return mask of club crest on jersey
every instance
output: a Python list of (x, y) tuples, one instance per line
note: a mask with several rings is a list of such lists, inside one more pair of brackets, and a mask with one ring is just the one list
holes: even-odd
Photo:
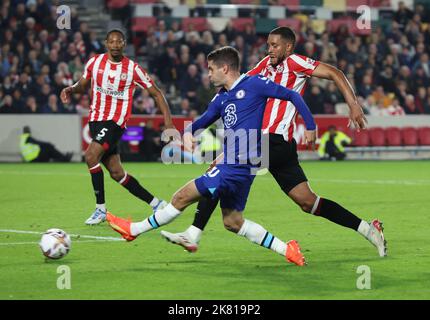
[(276, 72), (278, 73), (282, 73), (284, 70), (284, 66), (282, 65), (278, 65), (276, 68)]
[(245, 91), (243, 90), (239, 90), (236, 94), (236, 98), (239, 99), (243, 99), (245, 95)]
[(314, 64), (315, 62), (316, 61), (312, 59), (308, 57), (307, 56), (306, 62), (310, 64)]
[(127, 79), (127, 74), (126, 73), (122, 73), (120, 76), (120, 78), (123, 82), (124, 81)]

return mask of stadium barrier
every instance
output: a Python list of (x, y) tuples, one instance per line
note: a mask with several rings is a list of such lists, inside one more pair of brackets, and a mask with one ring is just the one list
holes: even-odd
[[(337, 129), (346, 133), (353, 138), (353, 146), (347, 148), (348, 159), (430, 159), (430, 130), (421, 128), (430, 128), (430, 116), (422, 116), (381, 117), (367, 116), (369, 130), (358, 133), (348, 128), (348, 118), (344, 116), (321, 115), (315, 117), (318, 127), (318, 138), (326, 131), (329, 125), (335, 124)], [(26, 125), (30, 126), (36, 139), (51, 142), (61, 151), (74, 153), (73, 161), (80, 161), (89, 141), (87, 118), (79, 115), (1, 115), (0, 120), (0, 162), (21, 162), (19, 147), (19, 137), (22, 132), (22, 128)], [(304, 159), (318, 159), (317, 153), (307, 150), (304, 144), (304, 128), (303, 121), (299, 118), (297, 122), (297, 127), (294, 135), (300, 149), (299, 158)], [(129, 127), (142, 126), (151, 119), (156, 130), (163, 121), (162, 116), (133, 116), (128, 123)], [(382, 128), (385, 136), (379, 146), (372, 146), (370, 137), (365, 137), (371, 133), (371, 128)], [(391, 146), (388, 142), (388, 137), (393, 127), (401, 129), (400, 143), (396, 142)], [(190, 118), (175, 116), (173, 120), (178, 130), (182, 130), (184, 121), (190, 121)], [(137, 152), (136, 141), (129, 140), (130, 148), (133, 152)], [(365, 143), (358, 143), (363, 136)], [(394, 141), (400, 139), (394, 136)]]

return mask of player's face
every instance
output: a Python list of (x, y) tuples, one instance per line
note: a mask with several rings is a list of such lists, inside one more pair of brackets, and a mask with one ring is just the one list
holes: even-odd
[(105, 44), (109, 54), (110, 54), (113, 59), (122, 57), (124, 48), (125, 46), (125, 42), (121, 34), (117, 32), (112, 32), (109, 36), (105, 41)]
[(212, 60), (208, 60), (208, 75), (209, 79), (214, 86), (216, 87), (220, 87), (224, 85), (225, 83), (225, 78), (226, 76), (224, 71), (225, 67), (223, 66), (217, 66)]
[(270, 63), (274, 66), (275, 66), (282, 62), (286, 57), (291, 44), (289, 44), (279, 35), (274, 34), (274, 35), (270, 34), (267, 41), (268, 49), (268, 54), (270, 57)]

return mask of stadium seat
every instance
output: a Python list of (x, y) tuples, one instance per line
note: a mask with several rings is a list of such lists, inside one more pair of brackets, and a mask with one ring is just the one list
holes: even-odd
[(148, 4), (157, 3), (160, 1), (156, 0), (131, 0), (131, 3), (136, 4)]
[(369, 137), (369, 131), (367, 130), (362, 130), (359, 132), (355, 131), (354, 130), (352, 134), (353, 140), (352, 144), (355, 146), (360, 147), (365, 147), (369, 146), (370, 142)]
[(321, 7), (322, 5), (322, 0), (300, 0), (300, 5), (303, 6), (308, 6)]
[(183, 18), (182, 21), (182, 30), (186, 32), (192, 31), (192, 30), (200, 32), (204, 32), (204, 31), (208, 30), (208, 23), (206, 18), (198, 17), (194, 17), (190, 18)]
[(272, 30), (277, 27), (277, 22), (275, 19), (263, 18), (259, 18), (261, 19), (256, 19), (256, 23), (255, 27), (256, 33), (263, 33), (267, 34), (268, 33)]
[(294, 31), (297, 33), (298, 32), (300, 32), (301, 28), (301, 21), (297, 19), (292, 18), (288, 18), (286, 19), (281, 19), (277, 20), (277, 25), (280, 26), (285, 26), (289, 27)]
[(386, 138), (388, 147), (389, 146), (401, 146), (402, 144), (402, 139), (400, 129), (397, 127), (387, 127), (385, 130)]
[(356, 11), (357, 7), (361, 6), (362, 5), (369, 5), (369, 0), (346, 0), (346, 5), (348, 10), (355, 11)]
[(346, 0), (324, 0), (323, 3), (323, 7), (329, 9), (330, 9), (335, 12), (345, 12), (346, 10)]
[(131, 28), (133, 32), (147, 32), (150, 27), (155, 27), (157, 24), (157, 18), (153, 17), (134, 17), (136, 18), (132, 18), (132, 24)]
[(254, 19), (252, 18), (233, 18), (232, 21), (233, 28), (237, 31), (241, 32), (245, 30), (246, 25), (251, 24), (249, 25), (254, 25), (255, 23)]
[(278, 3), (279, 6), (284, 6), (291, 10), (295, 10), (299, 8), (300, 4), (300, 0), (279, 0)]
[(107, 0), (106, 2), (106, 6), (111, 9), (117, 9), (122, 8), (130, 2), (127, 0)]
[(424, 146), (429, 146), (430, 144), (430, 127), (420, 127), (422, 128), (418, 128), (418, 134), (419, 144)]
[(230, 0), (230, 3), (233, 4), (254, 4), (254, 0)]
[(412, 127), (405, 127), (401, 129), (402, 138), (403, 140), (403, 144), (406, 146), (414, 146), (418, 145), (418, 133), (416, 128)]
[(371, 146), (384, 146), (386, 145), (385, 132), (383, 128), (379, 127), (368, 128), (369, 133), (369, 137)]

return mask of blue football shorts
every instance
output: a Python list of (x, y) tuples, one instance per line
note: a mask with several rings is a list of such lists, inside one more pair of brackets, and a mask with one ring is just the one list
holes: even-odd
[(250, 166), (230, 165), (222, 164), (214, 167), (211, 171), (204, 174), (195, 180), (196, 187), (202, 196), (215, 199), (219, 197), (221, 209), (222, 208), (234, 209), (238, 211), (243, 211), (245, 208), (250, 189), (255, 176), (250, 173)]

